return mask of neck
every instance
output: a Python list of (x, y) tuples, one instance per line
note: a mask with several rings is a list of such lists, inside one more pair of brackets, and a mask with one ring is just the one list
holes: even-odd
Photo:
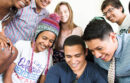
[(69, 28), (67, 23), (62, 23), (61, 26), (62, 26), (62, 30), (68, 30)]
[(116, 23), (119, 25), (121, 25), (123, 22), (126, 16), (124, 13), (123, 13), (120, 18), (118, 22)]

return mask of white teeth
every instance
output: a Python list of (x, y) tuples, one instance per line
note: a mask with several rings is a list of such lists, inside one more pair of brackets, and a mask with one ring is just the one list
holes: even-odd
[(21, 5), (25, 7), (25, 4), (21, 1), (19, 1)]
[(44, 49), (45, 49), (45, 46), (40, 46)]
[(78, 65), (76, 64), (72, 64), (72, 67), (76, 67)]

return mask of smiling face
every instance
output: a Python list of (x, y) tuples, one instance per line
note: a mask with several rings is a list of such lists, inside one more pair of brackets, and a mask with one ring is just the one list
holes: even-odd
[(61, 19), (61, 22), (66, 23), (67, 22), (69, 18), (69, 13), (70, 15), (69, 10), (67, 6), (63, 4), (64, 5), (60, 5), (58, 13)]
[(47, 31), (43, 31), (45, 32), (41, 32), (38, 36), (35, 43), (35, 50), (34, 48), (35, 52), (40, 52), (51, 47), (53, 44), (55, 40), (56, 36), (53, 32)]
[(88, 47), (91, 51), (93, 55), (97, 58), (101, 58), (102, 60), (106, 61), (106, 62), (111, 60), (117, 48), (117, 40), (115, 36), (111, 37), (108, 38), (110, 39), (107, 39), (101, 40), (97, 38), (98, 39), (94, 39), (87, 41), (86, 42), (86, 43)]
[(107, 7), (103, 9), (103, 13), (108, 20), (114, 23), (118, 23), (119, 22), (121, 18), (123, 13), (122, 12), (122, 7), (118, 8), (114, 8), (113, 6), (109, 5)]
[(45, 8), (50, 4), (52, 0), (36, 0), (37, 11), (39, 11), (37, 12), (41, 11), (41, 9)]
[(74, 72), (79, 72), (83, 70), (84, 70), (85, 67), (87, 62), (86, 62), (85, 58), (85, 54), (81, 45), (74, 45), (70, 46), (66, 45), (64, 48), (65, 58), (66, 63), (68, 64), (73, 71)]
[(17, 8), (19, 9), (24, 7), (30, 4), (30, 0), (11, 0), (13, 1), (13, 5)]

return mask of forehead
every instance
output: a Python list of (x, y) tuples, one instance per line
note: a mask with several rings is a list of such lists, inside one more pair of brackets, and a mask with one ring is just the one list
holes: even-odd
[(49, 31), (44, 31), (40, 33), (39, 36), (45, 36), (52, 39), (55, 39), (56, 36), (53, 32)]
[(64, 48), (64, 51), (65, 55), (75, 55), (80, 53), (83, 52), (83, 49), (81, 45), (74, 45), (70, 46), (66, 45)]
[(68, 9), (67, 5), (63, 4), (61, 5), (60, 6), (60, 11), (64, 10), (68, 10)]
[(110, 4), (106, 6), (103, 10), (104, 12), (108, 11), (109, 8), (113, 8), (114, 7)]
[(97, 39), (93, 39), (89, 41), (86, 41), (86, 43), (89, 49), (94, 49), (98, 47), (102, 47), (107, 46), (105, 45), (109, 43), (107, 41), (109, 40), (103, 39), (105, 40)]

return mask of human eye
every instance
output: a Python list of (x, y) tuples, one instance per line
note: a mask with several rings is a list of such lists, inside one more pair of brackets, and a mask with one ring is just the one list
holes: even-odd
[(99, 51), (103, 49), (102, 47), (98, 47), (97, 50), (99, 50)]
[(47, 40), (47, 37), (45, 36), (43, 36), (42, 39)]
[(53, 43), (54, 41), (55, 40), (50, 40), (50, 43)]
[(69, 55), (65, 55), (66, 58), (71, 58), (71, 56)]

